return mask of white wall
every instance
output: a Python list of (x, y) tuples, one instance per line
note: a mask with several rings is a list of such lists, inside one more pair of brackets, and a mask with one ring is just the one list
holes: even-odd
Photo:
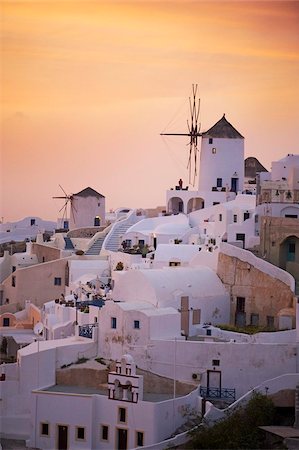
[[(136, 448), (136, 431), (144, 432), (144, 444), (149, 445), (167, 438), (173, 433), (175, 429), (184, 423), (189, 418), (183, 413), (187, 410), (197, 409), (198, 401), (198, 391), (194, 391), (187, 396), (163, 402), (149, 402), (139, 401), (137, 404), (114, 400), (110, 400), (104, 395), (63, 394), (51, 392), (33, 392), (32, 404), (31, 421), (34, 425), (29, 443), (30, 446), (46, 449), (53, 449), (57, 444), (57, 432), (56, 428), (58, 424), (68, 425), (68, 443), (70, 449), (117, 449), (117, 428), (123, 428), (128, 430), (128, 448)], [(41, 422), (49, 423), (50, 437), (42, 437), (39, 433)], [(79, 441), (75, 439), (76, 426), (85, 427), (85, 441)], [(118, 410), (120, 406), (126, 409), (126, 423), (118, 423)], [(109, 425), (108, 442), (101, 440), (101, 425)]]
[[(243, 191), (244, 177), (244, 139), (213, 138), (213, 143), (209, 145), (209, 137), (203, 137), (201, 147), (199, 183), (199, 191), (211, 191), (212, 187), (216, 186), (217, 178), (222, 178), (222, 185), (224, 188), (227, 184), (230, 190), (231, 187), (231, 178), (234, 177), (234, 173), (236, 172), (239, 179), (239, 191)], [(216, 148), (216, 153), (212, 154), (212, 148)]]
[[(135, 353), (131, 352), (138, 367), (145, 368), (163, 376), (172, 377), (175, 369), (177, 380), (192, 381), (192, 373), (200, 373), (202, 387), (207, 385), (206, 370), (220, 370), (222, 375), (222, 387), (235, 388), (237, 398), (265, 380), (283, 374), (296, 372), (297, 344), (258, 344), (187, 341), (179, 341), (152, 341), (147, 348), (147, 358), (145, 359), (144, 354), (136, 348)], [(211, 364), (214, 359), (220, 360), (220, 365), (216, 367)]]

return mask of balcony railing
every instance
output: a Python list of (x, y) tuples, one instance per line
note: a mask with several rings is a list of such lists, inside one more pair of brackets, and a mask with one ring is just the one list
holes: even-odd
[(233, 402), (235, 401), (235, 389), (233, 388), (225, 388), (205, 387), (200, 387), (200, 393), (201, 397), (208, 399), (225, 399), (230, 401)]
[(90, 324), (79, 326), (79, 336), (92, 339), (93, 335), (93, 328), (94, 328), (99, 325), (96, 323), (92, 323), (94, 324)]

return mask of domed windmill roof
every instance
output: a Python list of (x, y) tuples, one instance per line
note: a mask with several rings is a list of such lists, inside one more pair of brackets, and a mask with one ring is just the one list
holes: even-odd
[(73, 194), (74, 196), (85, 197), (90, 197), (105, 198), (105, 196), (104, 196), (93, 189), (89, 187), (88, 187), (75, 194)]
[(202, 133), (203, 138), (204, 137), (219, 138), (240, 139), (244, 139), (244, 137), (229, 123), (225, 117), (225, 113), (222, 118), (214, 125), (208, 130), (207, 131)]

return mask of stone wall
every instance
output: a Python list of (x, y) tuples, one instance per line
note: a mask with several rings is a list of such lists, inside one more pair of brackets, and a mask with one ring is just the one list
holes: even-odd
[[(285, 308), (292, 308), (295, 322), (295, 299), (294, 294), (288, 285), (275, 277), (257, 269), (254, 265), (240, 259), (235, 256), (231, 256), (220, 252), (219, 255), (217, 273), (229, 292), (231, 298), (230, 317), (231, 324), (235, 324), (235, 318), (237, 297), (241, 297), (245, 298), (246, 325), (251, 324), (251, 314), (259, 314), (259, 325), (263, 326), (267, 326), (267, 316), (274, 316), (274, 326), (278, 327), (278, 316), (279, 311)], [(296, 326), (294, 321), (293, 326)]]
[[(260, 236), (260, 255), (273, 264), (279, 267), (282, 267), (281, 263), (281, 259), (280, 255), (281, 245), (288, 237), (293, 236), (299, 238), (299, 219), (292, 218), (278, 217), (272, 217), (264, 216), (261, 217)], [(299, 258), (299, 255), (296, 256)]]
[(47, 262), (55, 260), (60, 259), (61, 255), (60, 256), (61, 251), (60, 249), (41, 244), (33, 243), (32, 246), (32, 254), (36, 254), (39, 263)]

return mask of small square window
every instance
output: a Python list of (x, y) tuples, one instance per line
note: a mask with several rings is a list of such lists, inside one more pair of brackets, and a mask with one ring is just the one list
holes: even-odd
[(61, 286), (61, 277), (55, 277), (54, 280), (54, 285), (57, 286)]
[(126, 421), (126, 409), (124, 408), (119, 408), (119, 422), (121, 422), (125, 423)]
[(216, 359), (215, 359), (213, 360), (212, 361), (212, 365), (215, 366), (220, 366), (220, 360)]
[(250, 218), (250, 213), (249, 212), (245, 212), (244, 215), (244, 221)]
[(216, 185), (218, 187), (222, 187), (222, 178), (217, 178)]
[(79, 440), (84, 440), (85, 438), (85, 428), (83, 427), (77, 427), (76, 430), (76, 439)]
[(213, 138), (209, 138), (209, 144), (212, 144), (213, 142)]
[(14, 276), (12, 276), (12, 284), (11, 282), (13, 288), (14, 287), (16, 286), (16, 277)]
[(233, 216), (233, 222), (236, 223), (237, 223), (237, 216), (235, 213)]
[(42, 436), (49, 436), (49, 424), (47, 423), (41, 423), (40, 425), (40, 429), (41, 431), (40, 432)]
[(216, 154), (216, 148), (212, 148), (212, 154)]
[(3, 327), (9, 327), (10, 325), (10, 318), (8, 317), (4, 317), (3, 320)]
[(111, 317), (111, 327), (112, 329), (116, 329), (117, 327), (117, 321), (116, 317)]
[(219, 214), (219, 221), (222, 221), (222, 214)]
[(136, 441), (137, 447), (140, 447), (144, 445), (144, 433), (139, 431), (138, 431), (136, 433)]
[(134, 329), (140, 329), (140, 321), (138, 320), (134, 320)]
[(101, 439), (107, 441), (108, 441), (109, 433), (109, 427), (106, 425), (102, 425), (101, 430)]

